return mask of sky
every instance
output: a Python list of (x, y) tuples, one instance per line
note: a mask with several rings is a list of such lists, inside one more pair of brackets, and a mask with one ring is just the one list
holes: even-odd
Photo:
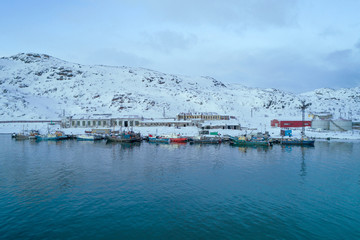
[(193, 76), (210, 76), (225, 83), (238, 83), (249, 87), (276, 88), (290, 92), (299, 93), (325, 87), (334, 89), (360, 87), (360, 33), (359, 0), (213, 0), (171, 0), (52, 0), (0, 0), (0, 55), (5, 57), (24, 52), (43, 53), (68, 61), (83, 64), (95, 64), (119, 66), (142, 67), (170, 74)]

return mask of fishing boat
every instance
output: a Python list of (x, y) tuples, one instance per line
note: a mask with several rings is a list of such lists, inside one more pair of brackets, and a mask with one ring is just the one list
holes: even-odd
[(170, 134), (172, 135), (166, 135), (162, 136), (162, 138), (169, 139), (170, 139), (170, 142), (175, 143), (183, 143), (187, 142), (188, 138), (184, 137), (179, 134), (178, 135), (174, 134)]
[(20, 140), (35, 139), (35, 136), (39, 135), (39, 131), (37, 130), (23, 130), (23, 132), (21, 133), (14, 133), (12, 137), (16, 139), (16, 140)]
[(40, 135), (39, 131), (37, 130), (31, 130), (29, 133), (29, 139), (36, 139), (36, 136)]
[(135, 133), (131, 131), (129, 132), (123, 132), (119, 134), (114, 135), (110, 135), (106, 136), (107, 141), (110, 142), (121, 142), (126, 143), (141, 142), (142, 138), (141, 139), (140, 133)]
[(81, 134), (83, 135), (79, 135), (75, 138), (79, 141), (90, 141), (101, 140), (102, 138), (103, 137), (98, 135), (92, 134)]
[(35, 136), (36, 140), (40, 141), (47, 140), (59, 140), (57, 136), (55, 135), (57, 134), (47, 134), (43, 135), (39, 135)]
[(242, 136), (238, 137), (230, 137), (230, 144), (236, 146), (272, 146), (272, 144), (270, 140), (264, 138), (260, 138), (254, 137), (248, 138), (245, 136)]
[(223, 141), (222, 140), (221, 138), (216, 136), (217, 137), (203, 136), (197, 136), (189, 139), (190, 144), (219, 144)]
[(56, 131), (55, 133), (51, 133), (43, 135), (36, 135), (35, 137), (37, 141), (50, 140), (56, 140), (54, 141), (60, 140), (64, 140), (68, 138), (62, 131)]
[(150, 138), (150, 135), (148, 141), (152, 143), (170, 143), (170, 139), (168, 138), (156, 136), (158, 137), (155, 137), (151, 136)]
[(29, 139), (29, 135), (28, 135), (21, 133), (17, 133), (19, 134), (15, 134), (14, 138), (16, 139), (14, 140), (25, 140)]

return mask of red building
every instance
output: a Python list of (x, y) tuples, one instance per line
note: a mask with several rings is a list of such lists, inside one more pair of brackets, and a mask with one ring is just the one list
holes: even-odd
[(311, 121), (290, 121), (288, 120), (284, 121), (280, 121), (276, 119), (272, 120), (271, 121), (271, 127), (291, 128), (298, 128), (303, 126), (304, 125), (306, 127), (311, 127)]

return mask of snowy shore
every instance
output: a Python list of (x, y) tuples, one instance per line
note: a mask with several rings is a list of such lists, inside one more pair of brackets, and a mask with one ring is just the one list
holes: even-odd
[[(49, 125), (45, 123), (41, 124), (37, 123), (20, 124), (18, 123), (13, 123), (9, 124), (0, 124), (0, 134), (6, 134), (17, 133), (29, 130), (39, 130), (41, 134), (58, 130), (62, 130), (65, 134), (70, 135), (83, 134), (87, 130), (92, 130), (89, 128), (62, 128), (58, 125)], [(198, 135), (199, 131), (198, 127), (184, 127), (180, 128), (172, 127), (133, 127), (133, 131), (141, 133), (141, 135), (146, 136), (150, 134), (156, 135), (179, 134), (185, 136), (194, 136)], [(332, 139), (355, 140), (360, 140), (360, 131), (358, 130), (346, 131), (342, 132), (336, 131), (317, 131), (310, 129), (306, 129), (306, 135), (309, 137), (313, 137), (317, 139)], [(262, 131), (260, 129), (248, 130), (241, 130), (219, 129), (211, 129), (210, 132), (217, 132), (222, 135), (238, 136), (251, 133), (256, 133)], [(267, 130), (272, 137), (276, 138), (280, 137), (280, 128), (267, 128)], [(294, 129), (293, 132), (293, 136), (297, 137), (301, 137), (301, 129)], [(120, 128), (115, 128), (114, 130), (120, 130)]]

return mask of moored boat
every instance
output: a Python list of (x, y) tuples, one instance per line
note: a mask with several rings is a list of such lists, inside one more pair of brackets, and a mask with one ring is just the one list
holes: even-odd
[(112, 142), (122, 142), (126, 143), (141, 142), (142, 139), (139, 133), (135, 133), (131, 131), (132, 132), (123, 132), (120, 134), (114, 135), (110, 135), (106, 136), (107, 141)]
[(57, 136), (54, 134), (46, 134), (44, 135), (39, 135), (35, 136), (36, 140), (40, 141), (45, 140), (59, 140)]
[(190, 144), (220, 144), (222, 141), (223, 140), (219, 137), (214, 137), (202, 136), (198, 136), (189, 139)]
[(273, 144), (267, 139), (263, 138), (259, 138), (253, 137), (249, 139), (244, 136), (240, 136), (242, 137), (230, 137), (230, 143), (231, 145), (240, 146), (270, 146)]
[(282, 138), (280, 144), (283, 145), (291, 145), (308, 146), (314, 146), (315, 142), (315, 139), (304, 137), (300, 138)]
[(19, 134), (15, 134), (14, 138), (17, 140), (25, 140), (29, 139), (29, 135), (24, 134), (20, 133)]
[(169, 138), (161, 137), (149, 137), (148, 141), (154, 143), (170, 143), (170, 139)]
[(101, 140), (102, 138), (101, 136), (93, 134), (81, 134), (83, 135), (79, 135), (75, 138), (79, 141), (90, 141)]
[(43, 135), (37, 135), (35, 136), (36, 140), (40, 141), (45, 140), (56, 140), (54, 141), (60, 140), (64, 140), (68, 138), (64, 133), (60, 131), (56, 131), (55, 133), (51, 133)]
[(181, 135), (172, 134), (170, 135), (166, 135), (162, 136), (162, 138), (167, 139), (171, 140), (170, 141), (170, 142), (175, 143), (183, 143), (187, 142), (188, 138), (186, 137), (181, 136)]

